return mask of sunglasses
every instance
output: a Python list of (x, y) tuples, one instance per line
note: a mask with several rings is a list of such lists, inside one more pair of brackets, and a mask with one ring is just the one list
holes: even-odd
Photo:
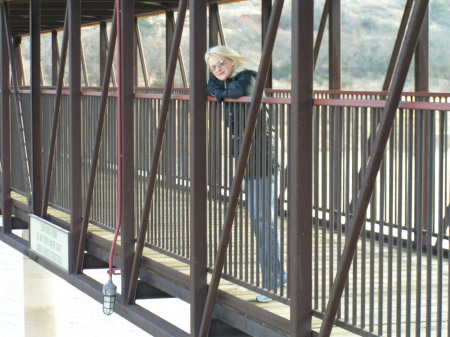
[(210, 66), (211, 73), (212, 72), (214, 72), (225, 64), (226, 59), (224, 59), (218, 62), (214, 65)]

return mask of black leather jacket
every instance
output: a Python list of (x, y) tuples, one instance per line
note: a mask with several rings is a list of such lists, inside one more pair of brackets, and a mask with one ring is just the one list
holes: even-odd
[[(275, 142), (276, 142), (274, 130), (269, 124), (269, 119), (265, 109), (261, 108), (264, 118), (259, 118), (256, 128), (249, 157), (248, 168), (246, 174), (246, 179), (253, 179), (270, 175), (279, 167), (277, 158), (279, 153), (276, 149)], [(226, 98), (230, 98), (235, 99), (244, 96), (251, 96), (254, 90), (256, 77), (256, 72), (249, 70), (244, 70), (223, 82), (212, 75), (207, 84), (207, 95), (216, 97), (217, 101), (221, 102)], [(230, 152), (233, 157), (237, 157), (239, 152), (240, 141), (245, 125), (246, 118), (245, 113), (247, 109), (241, 112), (242, 104), (229, 102), (225, 102), (225, 123), (231, 132), (230, 141)]]
[(251, 96), (254, 89), (256, 76), (256, 72), (249, 70), (244, 70), (224, 81), (217, 79), (213, 74), (208, 82), (207, 89), (207, 94), (216, 97), (218, 102), (222, 102), (224, 98), (238, 98), (244, 96)]

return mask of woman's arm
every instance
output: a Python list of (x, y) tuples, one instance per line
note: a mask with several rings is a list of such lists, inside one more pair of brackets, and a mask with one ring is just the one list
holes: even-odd
[(213, 76), (210, 79), (207, 86), (207, 94), (216, 97), (218, 102), (222, 102), (224, 98), (238, 98), (243, 96), (247, 96), (251, 95), (253, 90), (254, 84), (254, 80), (256, 73), (252, 71), (242, 71), (227, 82), (226, 81), (227, 87), (225, 87), (224, 83)]
[[(225, 87), (224, 88), (224, 83), (216, 78), (215, 76), (211, 76), (207, 84), (207, 95), (211, 96), (216, 97), (219, 102), (223, 101), (223, 94)], [(220, 96), (220, 101), (219, 99)]]

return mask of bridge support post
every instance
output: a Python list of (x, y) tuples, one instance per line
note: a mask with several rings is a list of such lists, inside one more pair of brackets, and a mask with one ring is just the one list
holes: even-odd
[(312, 154), (312, 146), (313, 80), (314, 58), (313, 33), (313, 2), (309, 0), (301, 0), (292, 3), (292, 102), (289, 131), (288, 209), (289, 247), (289, 285), (291, 302), (290, 307), (290, 336), (311, 336), (312, 290)]
[(70, 135), (70, 173), (69, 190), (71, 203), (70, 236), (71, 261), (70, 272), (72, 273), (75, 268), (75, 258), (81, 230), (82, 206), (81, 183), (81, 121), (81, 60), (80, 48), (81, 42), (81, 0), (70, 0), (68, 5), (69, 7), (69, 62), (70, 66), (69, 89), (69, 95)]
[(206, 121), (206, 67), (204, 59), (207, 43), (207, 31), (206, 0), (190, 1), (190, 89), (191, 87), (189, 106), (190, 121), (192, 138), (190, 143), (191, 159), (191, 177), (190, 248), (191, 270), (190, 274), (191, 310), (191, 336), (198, 336), (207, 293), (207, 224), (206, 203), (207, 199), (206, 176), (206, 132), (207, 128)]
[[(0, 175), (1, 179), (0, 184), (0, 190), (1, 194), (0, 199), (0, 209), (3, 216), (3, 228), (5, 233), (7, 234), (11, 233), (12, 228), (11, 215), (12, 211), (11, 192), (11, 136), (10, 105), (9, 82), (10, 82), (9, 59), (7, 37), (4, 19), (0, 14), (0, 64), (1, 68), (0, 79), (1, 98), (0, 96), (1, 105), (0, 118), (1, 116), (0, 132), (1, 138), (0, 142), (1, 146), (0, 151)], [(4, 3), (0, 3), (0, 9), (3, 13), (3, 6), (7, 5)]]

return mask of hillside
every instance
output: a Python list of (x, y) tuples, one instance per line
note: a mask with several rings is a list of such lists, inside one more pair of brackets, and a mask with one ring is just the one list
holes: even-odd
[[(341, 20), (342, 48), (342, 87), (346, 90), (380, 90), (382, 86), (398, 30), (406, 0), (341, 0), (342, 9)], [(249, 0), (219, 7), (228, 45), (259, 60), (261, 47), (260, 0)], [(430, 91), (448, 92), (450, 87), (450, 8), (447, 0), (430, 0)], [(140, 19), (139, 23), (151, 86), (162, 86), (164, 82), (165, 54), (165, 16)], [(273, 55), (274, 74), (274, 88), (286, 88), (290, 86), (291, 54), (291, 0), (286, 0)], [(98, 55), (98, 28), (93, 27), (82, 30), (83, 43), (91, 85), (99, 84)], [(316, 89), (328, 89), (328, 40), (326, 32), (323, 40), (314, 76)], [(189, 17), (187, 17), (182, 43), (182, 49), (187, 71), (189, 68)], [(317, 32), (325, 0), (316, 0), (315, 5), (315, 28)], [(45, 50), (49, 51), (49, 47), (43, 47), (43, 70), (44, 76), (51, 73), (45, 69), (50, 66), (50, 58), (45, 56)], [(43, 46), (49, 46), (50, 37), (43, 37)], [(409, 78), (405, 90), (413, 90), (412, 82)], [(176, 85), (181, 85), (181, 78), (177, 74)], [(27, 55), (27, 48), (23, 48), (23, 55)]]
[[(394, 44), (406, 1), (402, 0), (341, 0), (342, 10), (341, 17), (342, 51), (342, 83), (343, 89), (352, 90), (380, 90), (382, 86)], [(450, 8), (446, 0), (430, 0), (430, 91), (449, 91), (450, 85)], [(252, 0), (247, 5), (249, 10), (241, 10), (242, 3), (234, 5), (229, 5), (230, 10), (222, 11), (222, 22), (225, 27), (229, 45), (246, 52), (258, 50), (261, 39), (260, 34), (259, 11), (260, 1)], [(275, 86), (288, 88), (290, 80), (290, 69), (291, 35), (290, 30), (291, 20), (290, 1), (287, 0), (281, 21), (273, 57)], [(315, 73), (315, 89), (328, 89), (328, 40), (326, 32), (323, 40)], [(315, 30), (317, 31), (323, 8), (324, 0), (315, 1)], [(412, 83), (409, 79), (406, 90), (412, 90)]]

